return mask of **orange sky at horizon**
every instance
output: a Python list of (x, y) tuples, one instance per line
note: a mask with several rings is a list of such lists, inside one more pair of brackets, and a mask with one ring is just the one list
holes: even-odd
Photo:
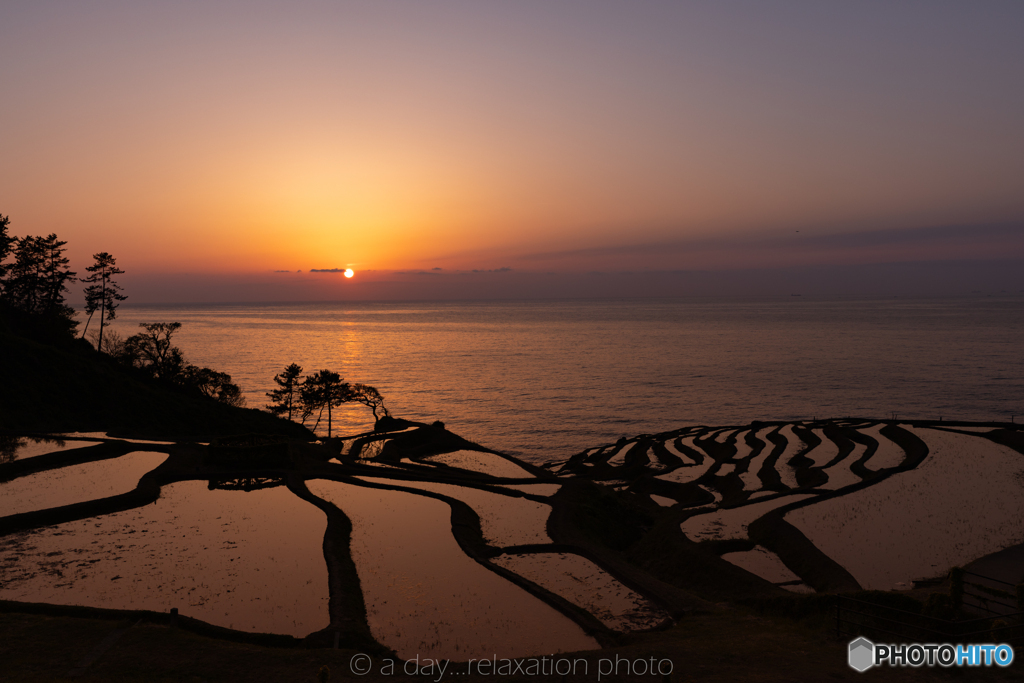
[[(1017, 37), (1024, 11), (1018, 3), (995, 3), (983, 14), (952, 2), (894, 8), (883, 3), (831, 9), (803, 2), (730, 3), (708, 8), (655, 1), (641, 10), (606, 2), (488, 6), (450, 1), (419, 5), (400, 3), (132, 3), (101, 1), (72, 5), (29, 5), (3, 9), (0, 24), (5, 162), (0, 169), (0, 212), (10, 216), (13, 235), (58, 233), (81, 269), (91, 253), (109, 250), (124, 268), (152, 273), (245, 273), (351, 267), (357, 271), (513, 269), (565, 271), (751, 267), (779, 264), (1016, 257), (1024, 250), (1024, 132), (1024, 49)], [(923, 238), (891, 246), (870, 236), (916, 230)], [(962, 238), (930, 237), (929, 229), (962, 226)], [(827, 241), (842, 235), (866, 235), (864, 244)], [(970, 235), (1004, 226), (972, 244)], [(792, 242), (795, 234), (810, 238), (810, 247)]]

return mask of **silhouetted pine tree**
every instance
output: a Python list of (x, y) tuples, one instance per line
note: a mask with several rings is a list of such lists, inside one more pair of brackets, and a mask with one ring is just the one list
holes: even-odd
[[(374, 416), (375, 420), (379, 420), (381, 416), (389, 416), (389, 412), (384, 404), (384, 399), (377, 389), (371, 386), (362, 384), (355, 384), (352, 388), (349, 400), (359, 403), (371, 408)], [(378, 417), (378, 409), (382, 411), (383, 415)]]
[(95, 311), (100, 310), (100, 328), (97, 343), (97, 349), (103, 350), (103, 333), (105, 324), (115, 318), (115, 311), (119, 302), (128, 298), (120, 293), (121, 287), (112, 280), (113, 276), (123, 274), (123, 270), (117, 268), (115, 258), (107, 252), (93, 254), (94, 264), (85, 269), (91, 274), (82, 279), (82, 283), (88, 283), (85, 292), (86, 305), (85, 310), (89, 316), (83, 334), (83, 338)]
[(301, 390), (301, 396), (303, 408), (303, 421), (315, 411), (318, 415), (317, 421), (313, 428), (314, 432), (321, 420), (324, 409), (328, 411), (328, 438), (332, 433), (332, 409), (351, 399), (351, 386), (342, 380), (338, 373), (324, 369), (308, 377), (303, 384)]
[(274, 380), (278, 387), (265, 395), (273, 402), (266, 406), (271, 413), (278, 416), (283, 416), (290, 420), (293, 418), (293, 414), (299, 407), (301, 402), (300, 393), (302, 385), (301, 374), (303, 369), (298, 365), (293, 363), (285, 368), (283, 372), (275, 376)]
[(66, 241), (58, 240), (57, 235), (51, 234), (40, 240), (40, 247), (43, 258), (43, 291), (42, 296), (43, 308), (45, 312), (66, 317), (73, 319), (74, 310), (66, 304), (64, 296), (68, 291), (68, 284), (76, 281), (76, 273), (69, 270), (69, 259), (64, 256)]
[(8, 231), (10, 222), (9, 217), (0, 214), (0, 297), (2, 299), (8, 267), (5, 262), (10, 253), (16, 239), (8, 235)]
[(75, 274), (68, 267), (69, 261), (64, 255), (66, 242), (59, 240), (54, 233), (46, 237), (28, 236), (12, 240), (4, 234), (5, 249), (14, 255), (13, 262), (3, 267), (5, 278), (2, 296), (6, 305), (31, 320), (31, 326), (51, 337), (71, 336), (78, 323), (74, 319), (74, 310), (66, 304), (64, 296), (68, 289), (68, 284), (75, 281)]

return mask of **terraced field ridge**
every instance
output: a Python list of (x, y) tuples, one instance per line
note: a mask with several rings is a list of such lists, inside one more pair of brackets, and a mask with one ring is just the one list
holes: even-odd
[(911, 587), (914, 581), (945, 575), (951, 568), (1024, 541), (1024, 530), (1016, 523), (1024, 509), (1024, 438), (1015, 426), (846, 419), (795, 423), (756, 423), (741, 427), (689, 427), (659, 434), (643, 435), (580, 452), (566, 461), (545, 466), (561, 477), (590, 479), (618, 492), (646, 498), (668, 510), (659, 521), (670, 515), (688, 541), (786, 590), (801, 592), (866, 589), (890, 590)]
[(854, 419), (687, 428), (618, 440), (539, 467), (482, 447), (434, 425), (387, 418), (374, 431), (313, 443), (250, 435), (203, 444), (132, 441), (95, 434), (0, 436), (0, 597), (9, 608), (33, 604), (122, 611), (140, 616), (176, 613), (190, 628), (226, 637), (318, 646), (343, 645), (402, 656), (462, 660), (483, 656), (519, 657), (613, 646), (632, 634), (659, 629), (724, 601), (797, 593), (904, 589), (1024, 542), (1024, 438), (1015, 426), (861, 420)]

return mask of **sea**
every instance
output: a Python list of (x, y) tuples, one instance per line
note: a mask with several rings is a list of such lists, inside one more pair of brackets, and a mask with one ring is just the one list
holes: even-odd
[[(264, 408), (276, 374), (293, 362), (309, 373), (325, 368), (339, 372), (346, 381), (373, 385), (383, 394), (392, 415), (420, 421), (443, 421), (450, 430), (477, 443), (538, 463), (563, 459), (582, 450), (639, 434), (666, 431), (690, 425), (745, 425), (752, 421), (850, 417), (1020, 422), (1024, 413), (1024, 296), (818, 300), (797, 296), (774, 299), (660, 299), (359, 303), (342, 302), (157, 305), (122, 305), (110, 328), (125, 337), (138, 331), (139, 323), (182, 322), (174, 341), (190, 362), (228, 373), (243, 391), (249, 408)], [(354, 434), (372, 428), (373, 419), (367, 407), (346, 405), (333, 420), (334, 435)]]

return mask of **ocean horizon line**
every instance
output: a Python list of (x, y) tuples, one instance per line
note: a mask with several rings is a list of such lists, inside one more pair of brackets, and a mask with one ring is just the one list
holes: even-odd
[[(366, 305), (405, 305), (409, 304), (468, 305), (548, 303), (627, 302), (635, 301), (704, 303), (716, 302), (739, 303), (776, 302), (799, 300), (821, 303), (835, 302), (839, 303), (876, 302), (898, 300), (911, 301), (993, 299), (1019, 299), (1024, 297), (1024, 290), (1017, 292), (1004, 292), (992, 293), (983, 291), (960, 294), (841, 295), (820, 295), (800, 293), (785, 295), (772, 294), (760, 295), (738, 295), (734, 294), (681, 296), (677, 295), (559, 297), (517, 297), (476, 299), (472, 298), (458, 299), (433, 298), (413, 299), (313, 299), (248, 301), (244, 300), (197, 301), (125, 301), (120, 308), (164, 308), (189, 307), (213, 308), (220, 306), (258, 307), (269, 306)], [(76, 311), (84, 310), (76, 307)]]

